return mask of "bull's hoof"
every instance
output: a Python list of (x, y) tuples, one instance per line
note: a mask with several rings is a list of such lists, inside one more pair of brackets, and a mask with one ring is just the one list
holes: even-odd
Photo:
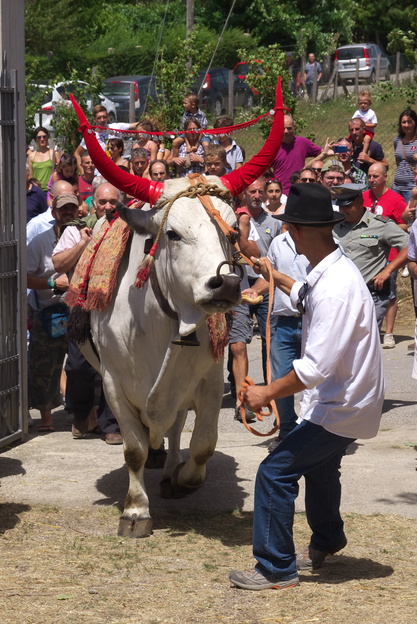
[(164, 467), (167, 455), (167, 453), (164, 447), (163, 442), (159, 449), (155, 449), (149, 448), (148, 455), (145, 465), (145, 468), (150, 469), (161, 469)]
[(204, 484), (202, 483), (195, 486), (190, 486), (180, 485), (178, 482), (178, 476), (180, 469), (184, 466), (184, 462), (177, 466), (172, 477), (163, 479), (160, 483), (160, 494), (162, 498), (172, 498), (176, 499), (181, 498), (193, 493), (201, 487)]
[(119, 536), (135, 538), (141, 538), (150, 536), (152, 533), (152, 518), (139, 518), (135, 515), (131, 517), (126, 517), (122, 516), (119, 521), (118, 534)]

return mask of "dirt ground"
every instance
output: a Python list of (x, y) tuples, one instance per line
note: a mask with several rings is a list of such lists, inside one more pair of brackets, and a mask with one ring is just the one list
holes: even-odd
[[(298, 588), (279, 591), (250, 592), (233, 588), (227, 578), (231, 570), (252, 568), (251, 541), (252, 512), (230, 512), (214, 516), (166, 515), (158, 518), (153, 536), (140, 540), (118, 538), (113, 533), (119, 511), (114, 507), (71, 509), (3, 503), (0, 507), (0, 524), (3, 528), (0, 579), (0, 609), (2, 624), (192, 624), (231, 622), (238, 624), (258, 624), (269, 622), (300, 624), (312, 622), (346, 624), (362, 621), (368, 624), (412, 624), (417, 612), (417, 521), (394, 516), (345, 514), (348, 544), (344, 551), (327, 559), (321, 570), (300, 573), (301, 584)], [(308, 534), (304, 514), (296, 514), (295, 539), (298, 548), (305, 547)]]
[[(290, 624), (349, 624), (360, 622), (367, 624), (412, 624), (417, 618), (417, 519), (391, 515), (366, 515), (344, 513), (348, 545), (341, 553), (327, 559), (321, 570), (300, 573), (301, 586), (281, 591), (250, 592), (233, 588), (228, 579), (231, 570), (252, 568), (254, 563), (251, 550), (253, 512), (231, 510), (220, 513), (180, 513), (161, 508), (154, 520), (154, 534), (149, 538), (138, 540), (116, 537), (115, 532), (120, 506), (102, 500), (78, 508), (9, 502), (0, 503), (0, 624), (204, 624), (208, 623), (259, 624), (272, 622)], [(400, 301), (399, 324), (409, 326), (408, 341), (413, 332), (414, 314), (408, 280), (399, 278)], [(309, 533), (304, 513), (296, 513), (294, 532), (296, 549), (306, 547)], [(51, 483), (50, 487), (59, 487), (59, 483)]]

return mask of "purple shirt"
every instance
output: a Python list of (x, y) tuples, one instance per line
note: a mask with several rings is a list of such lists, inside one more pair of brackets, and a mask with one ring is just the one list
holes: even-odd
[(283, 188), (283, 193), (287, 194), (290, 187), (290, 178), (291, 174), (302, 169), (305, 165), (305, 159), (308, 157), (318, 156), (321, 152), (321, 148), (308, 139), (300, 136), (294, 135), (294, 141), (289, 144), (283, 143), (278, 151), (273, 164), (275, 177), (281, 180)]

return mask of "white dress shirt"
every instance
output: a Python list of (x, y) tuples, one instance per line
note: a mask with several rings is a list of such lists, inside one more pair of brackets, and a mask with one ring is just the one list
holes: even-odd
[[(369, 438), (376, 435), (380, 421), (385, 389), (380, 342), (373, 300), (358, 269), (338, 248), (310, 270), (307, 279), (308, 289), (304, 302), (306, 310), (302, 330), (302, 358), (293, 362), (295, 372), (307, 389), (303, 394), (299, 420), (308, 420), (337, 435), (354, 438)], [(302, 282), (296, 282), (291, 289), (291, 301), (296, 307)]]

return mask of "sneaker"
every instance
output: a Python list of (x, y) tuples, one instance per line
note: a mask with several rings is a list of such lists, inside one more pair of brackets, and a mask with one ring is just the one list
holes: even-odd
[(276, 437), (269, 443), (268, 448), (268, 452), (270, 453), (278, 447), (283, 440), (283, 439), (280, 435)]
[(298, 575), (289, 580), (282, 580), (278, 579), (273, 581), (269, 580), (256, 569), (245, 571), (233, 571), (229, 577), (233, 585), (240, 588), (251, 590), (276, 589), (283, 589), (298, 586), (299, 582)]
[[(256, 414), (250, 410), (246, 407), (245, 408), (245, 412), (246, 422), (249, 423), (254, 422), (256, 419)], [(236, 406), (235, 410), (234, 419), (235, 420), (241, 422), (242, 422), (242, 420), (240, 412), (240, 406)]]
[(393, 334), (385, 334), (383, 340), (382, 348), (386, 349), (389, 348), (394, 348), (395, 346), (395, 340)]
[(310, 546), (306, 548), (302, 551), (296, 555), (296, 560), (297, 570), (306, 570), (317, 569), (321, 567), (323, 562), (328, 555), (333, 555), (341, 550), (346, 547), (347, 541), (345, 536), (342, 542), (341, 542), (340, 546), (333, 550), (329, 551), (322, 551)]

